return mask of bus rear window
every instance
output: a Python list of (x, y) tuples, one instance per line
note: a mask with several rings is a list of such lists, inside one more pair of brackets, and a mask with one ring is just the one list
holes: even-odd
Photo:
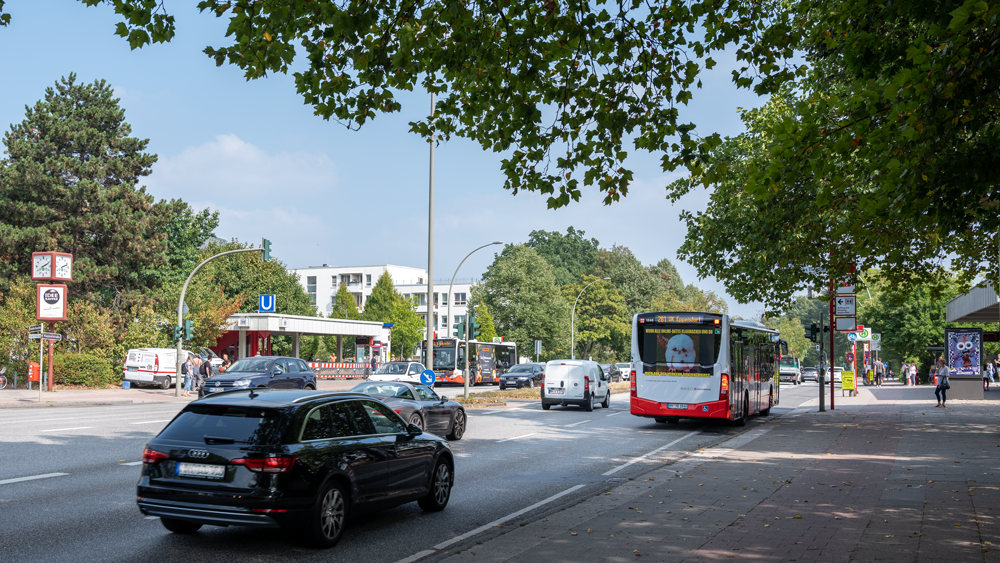
[(710, 373), (718, 358), (721, 340), (721, 329), (713, 325), (675, 325), (646, 323), (638, 326), (638, 350), (644, 373)]

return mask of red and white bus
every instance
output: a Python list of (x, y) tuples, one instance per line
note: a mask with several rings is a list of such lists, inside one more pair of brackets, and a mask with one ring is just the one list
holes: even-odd
[[(469, 341), (469, 368), (472, 374), (470, 383), (474, 385), (496, 383), (503, 372), (519, 362), (515, 342), (486, 343), (488, 342)], [(435, 370), (436, 382), (444, 384), (449, 383), (464, 384), (465, 380), (464, 376), (466, 344), (464, 340), (453, 338), (434, 338), (434, 360), (431, 369)], [(426, 359), (426, 340), (421, 345), (421, 359), (425, 366), (431, 366)]]
[(640, 313), (633, 317), (632, 344), (631, 413), (636, 416), (652, 418), (658, 422), (676, 422), (681, 418), (706, 418), (725, 419), (744, 426), (749, 415), (767, 416), (779, 400), (778, 366), (782, 345), (778, 332), (751, 321), (732, 321), (726, 314), (679, 312)]

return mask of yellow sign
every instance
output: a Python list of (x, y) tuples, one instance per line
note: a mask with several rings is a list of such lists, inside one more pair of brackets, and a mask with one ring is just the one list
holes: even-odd
[(854, 371), (842, 371), (842, 390), (853, 390), (856, 388), (855, 375)]

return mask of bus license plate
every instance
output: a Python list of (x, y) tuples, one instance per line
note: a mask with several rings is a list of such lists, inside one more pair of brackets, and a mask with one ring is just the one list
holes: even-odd
[(176, 474), (180, 476), (199, 477), (218, 479), (223, 477), (225, 473), (225, 466), (219, 465), (200, 464), (180, 462), (176, 464)]
[(678, 409), (685, 410), (689, 409), (687, 404), (669, 403), (668, 403), (667, 406), (668, 409)]
[(548, 394), (553, 395), (560, 395), (564, 394), (564, 389), (562, 388), (552, 388), (548, 389)]

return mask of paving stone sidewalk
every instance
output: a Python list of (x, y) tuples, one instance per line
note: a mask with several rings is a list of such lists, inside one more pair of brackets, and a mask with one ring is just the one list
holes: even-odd
[(993, 509), (1000, 513), (1000, 392), (990, 392), (986, 401), (950, 401), (947, 408), (936, 408), (932, 388), (888, 385), (880, 389), (862, 388), (858, 397), (836, 399), (837, 410), (824, 413), (796, 411), (680, 461), (665, 464), (643, 476), (532, 523), (512, 521), (498, 529), (503, 533), (479, 545), (459, 546), (448, 562), (702, 562), (735, 560), (808, 562), (871, 561), (939, 562), (1000, 561), (1000, 531)]

